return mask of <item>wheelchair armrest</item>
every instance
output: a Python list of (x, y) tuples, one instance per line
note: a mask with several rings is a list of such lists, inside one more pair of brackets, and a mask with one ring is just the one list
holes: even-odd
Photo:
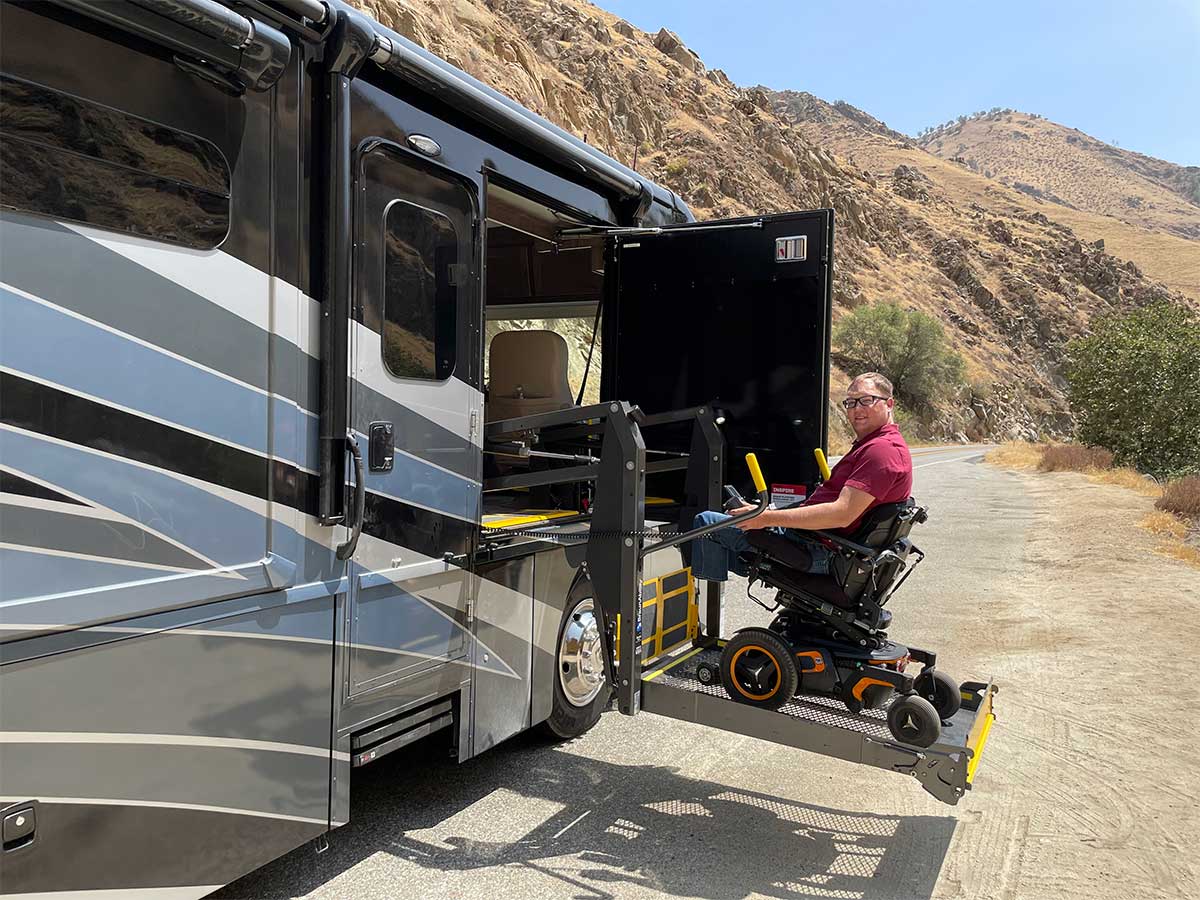
[(872, 560), (878, 555), (880, 551), (857, 543), (839, 535), (823, 530), (811, 530), (810, 533), (833, 543), (838, 546), (848, 550), (867, 560)]

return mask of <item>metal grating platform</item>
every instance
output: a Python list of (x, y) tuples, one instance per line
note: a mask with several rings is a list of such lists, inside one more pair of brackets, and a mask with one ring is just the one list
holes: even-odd
[(733, 701), (720, 684), (703, 685), (695, 675), (699, 663), (719, 664), (721, 650), (711, 647), (679, 652), (646, 669), (641, 680), (641, 708), (647, 712), (740, 734), (913, 777), (930, 793), (947, 804), (955, 804), (970, 786), (993, 719), (992, 698), (996, 688), (989, 682), (962, 683), (963, 706), (950, 722), (943, 723), (941, 739), (931, 746), (922, 748), (897, 742), (886, 727), (886, 708), (853, 713), (837, 700), (804, 694), (774, 711)]
[[(813, 722), (823, 726), (853, 731), (881, 740), (894, 741), (886, 725), (887, 708), (853, 713), (840, 700), (814, 695), (800, 695), (779, 709), (778, 713), (800, 720)], [(662, 685), (733, 702), (720, 684), (704, 685), (696, 678), (696, 669), (703, 661), (715, 666), (719, 664), (721, 653), (719, 647), (694, 651), (664, 663), (661, 667), (644, 675), (643, 680), (650, 679)]]

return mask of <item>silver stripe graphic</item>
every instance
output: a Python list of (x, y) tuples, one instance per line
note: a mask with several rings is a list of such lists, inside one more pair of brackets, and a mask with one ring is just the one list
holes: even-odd
[[(136, 569), (179, 574), (191, 573), (210, 574), (222, 574), (217, 570), (174, 566), (117, 557), (99, 556), (46, 547), (0, 541), (0, 549), (37, 555), (48, 556), (136, 568)], [(32, 598), (13, 598), (23, 600), (51, 596), (55, 594), (45, 594)]]
[[(36, 732), (9, 731), (0, 733), (0, 743), (108, 744), (170, 746), (195, 746), (225, 749), (240, 749), (256, 751), (306, 755), (326, 758), (331, 754), (327, 748), (259, 740), (171, 734), (73, 732)], [(333, 758), (347, 761), (351, 754), (334, 751)]]
[(57, 509), (47, 509), (39, 504), (21, 502), (20, 498), (0, 497), (0, 543), (68, 553), (111, 561), (126, 561), (173, 570), (198, 570), (211, 568), (209, 564), (167, 542), (154, 537), (139, 525), (89, 515), (77, 516), (73, 514), (73, 505), (59, 504)]
[[(319, 303), (280, 279), (274, 279), (287, 287), (271, 293), (272, 277), (223, 251), (184, 251), (132, 236), (115, 235), (86, 226), (64, 223), (72, 231), (200, 296), (265, 331), (271, 331), (271, 316), (310, 325), (297, 335), (296, 347), (311, 357), (319, 356), (316, 345), (320, 330), (311, 328), (311, 322), (319, 322)], [(368, 386), (388, 397), (400, 395), (402, 404), (420, 408), (422, 415), (458, 436), (469, 440), (469, 399), (480, 392), (453, 376), (443, 383), (390, 379), (382, 365), (379, 335), (354, 322), (357, 340), (366, 352), (360, 356), (359, 378)]]
[[(146, 267), (150, 257), (135, 260), (123, 255), (138, 239), (105, 245), (108, 235), (0, 210), (0, 268), (5, 282), (22, 294), (34, 296), (182, 360), (267, 396), (293, 403), (310, 419), (316, 406), (317, 363), (315, 352), (320, 306), (288, 283), (259, 274), (243, 290), (265, 291), (262, 308), (271, 308), (275, 334), (245, 316), (227, 308), (239, 290), (197, 292), (171, 277), (177, 258), (189, 270), (197, 260), (224, 254), (155, 248), (151, 256), (166, 272)], [(432, 419), (422, 414), (427, 391), (444, 385), (396, 380), (381, 372), (378, 390), (363, 384), (358, 405), (374, 419), (392, 421), (405, 437), (406, 451), (469, 478), (478, 478), (476, 457), (464, 458), (464, 451), (474, 446), (468, 440), (469, 412), (463, 396), (481, 406), (481, 392), (453, 378), (445, 385), (455, 396), (435, 402)], [(447, 413), (462, 421), (462, 429), (448, 428), (437, 419)], [(243, 268), (236, 259), (233, 266), (222, 266), (223, 278)], [(269, 375), (265, 363), (268, 344), (272, 356)], [(374, 334), (374, 347), (379, 352), (379, 336)]]
[(197, 900), (221, 888), (223, 884), (146, 888), (126, 888), (23, 893), (0, 895), (6, 900), (124, 900), (128, 898), (135, 900)]
[(34, 799), (43, 804), (58, 804), (114, 806), (175, 809), (202, 812), (210, 812), (280, 820), (301, 822), (323, 826), (327, 825), (327, 819), (297, 816), (258, 810), (216, 806), (135, 799), (85, 797), (25, 796), (0, 796), (0, 803), (5, 805)]

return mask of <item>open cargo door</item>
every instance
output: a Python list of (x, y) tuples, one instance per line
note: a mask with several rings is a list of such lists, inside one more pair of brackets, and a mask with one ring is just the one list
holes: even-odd
[[(811, 485), (819, 479), (812, 448), (826, 446), (832, 275), (833, 210), (812, 211), (698, 223), (612, 235), (607, 258), (602, 397), (634, 401), (648, 414), (708, 403), (724, 418), (727, 458), (739, 459), (747, 452), (756, 452), (783, 499), (795, 496), (785, 486)], [(647, 484), (647, 494), (679, 494), (682, 478), (660, 475), (658, 484)], [(677, 451), (687, 452), (686, 433), (679, 434)], [(737, 467), (729, 476), (739, 480), (746, 474)]]

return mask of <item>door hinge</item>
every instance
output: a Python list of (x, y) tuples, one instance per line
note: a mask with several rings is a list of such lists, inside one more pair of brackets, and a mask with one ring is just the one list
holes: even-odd
[(479, 414), (478, 410), (473, 410), (470, 412), (469, 423), (469, 439), (473, 439), (478, 434)]

